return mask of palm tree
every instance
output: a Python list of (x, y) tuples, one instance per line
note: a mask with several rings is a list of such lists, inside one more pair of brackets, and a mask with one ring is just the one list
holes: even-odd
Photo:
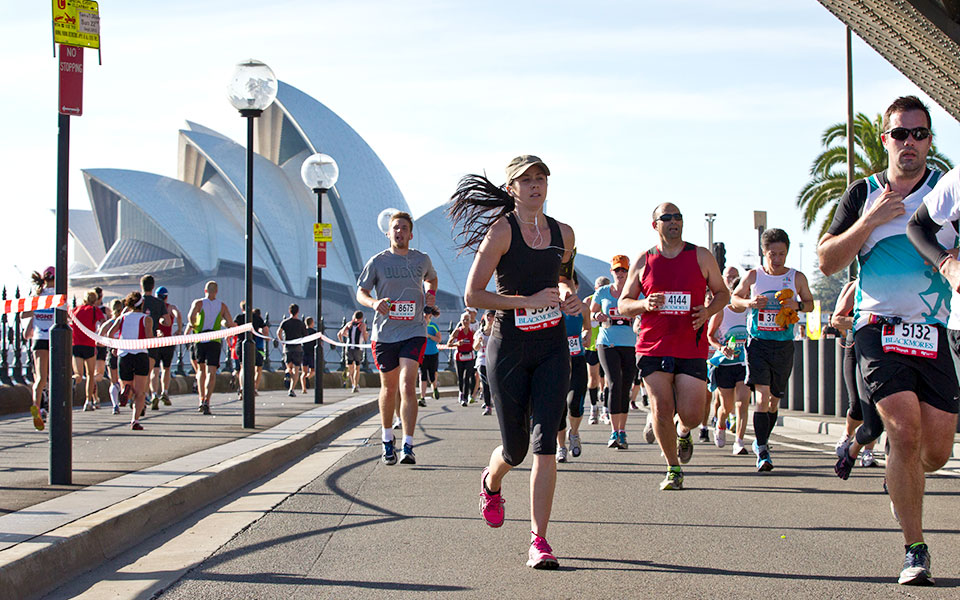
[[(803, 209), (803, 230), (809, 230), (814, 224), (822, 210), (827, 209), (827, 214), (820, 227), (820, 237), (824, 234), (831, 224), (840, 199), (847, 186), (846, 165), (846, 123), (837, 123), (827, 128), (822, 135), (821, 143), (826, 149), (815, 158), (810, 170), (811, 178), (797, 196), (797, 206)], [(887, 154), (880, 140), (882, 129), (882, 115), (878, 114), (872, 121), (865, 113), (858, 113), (854, 120), (854, 180), (887, 169)], [(946, 172), (953, 166), (949, 158), (937, 151), (936, 146), (932, 145), (927, 158), (927, 166)]]

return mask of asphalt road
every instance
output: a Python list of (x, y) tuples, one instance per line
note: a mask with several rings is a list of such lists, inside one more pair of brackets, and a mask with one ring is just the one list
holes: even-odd
[[(902, 537), (882, 489), (883, 468), (857, 469), (846, 483), (834, 477), (829, 446), (774, 435), (773, 472), (756, 474), (753, 456), (730, 456), (730, 449), (698, 443), (681, 492), (658, 491), (665, 470), (657, 447), (641, 443), (642, 417), (630, 415), (631, 449), (624, 451), (607, 450), (605, 426), (583, 426), (584, 455), (561, 466), (549, 539), (561, 563), (559, 572), (534, 571), (524, 566), (529, 539), (529, 459), (504, 479), (507, 519), (502, 529), (489, 529), (477, 515), (479, 472), (499, 438), (495, 417), (481, 417), (478, 405), (462, 408), (453, 401), (441, 401), (421, 410), (416, 466), (380, 464), (379, 432), (372, 421), (292, 465), (273, 481), (263, 481), (199, 514), (50, 596), (133, 597), (173, 599), (256, 598), (374, 598), (388, 593), (398, 598), (657, 598), (771, 598), (960, 597), (960, 533), (956, 516), (960, 478), (943, 474), (927, 477), (925, 524), (937, 588), (902, 588), (895, 583), (903, 557)], [(259, 499), (270, 501), (260, 509), (249, 505)]]

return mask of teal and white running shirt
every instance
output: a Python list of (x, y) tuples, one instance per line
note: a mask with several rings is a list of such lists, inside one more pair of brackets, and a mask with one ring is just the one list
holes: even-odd
[[(928, 169), (923, 178), (904, 200), (906, 213), (872, 230), (857, 256), (860, 273), (855, 294), (854, 325), (855, 330), (868, 323), (871, 315), (899, 318), (908, 323), (945, 324), (950, 313), (950, 290), (948, 285), (931, 264), (926, 263), (907, 238), (906, 225), (927, 194), (932, 190), (942, 175), (941, 171)], [(878, 201), (888, 182), (885, 171), (855, 181), (844, 193), (828, 232), (833, 235), (841, 235)], [(937, 239), (947, 248), (957, 247), (957, 236), (953, 228), (942, 228)]]
[[(960, 171), (956, 166), (942, 177), (936, 184), (932, 191), (925, 196), (924, 201), (931, 219), (942, 227), (937, 237), (942, 242), (945, 233), (951, 237), (955, 230), (952, 224), (960, 219)], [(947, 324), (949, 329), (960, 330), (960, 294), (953, 290), (952, 295), (950, 316)], [(952, 245), (942, 244), (948, 249), (953, 247)]]

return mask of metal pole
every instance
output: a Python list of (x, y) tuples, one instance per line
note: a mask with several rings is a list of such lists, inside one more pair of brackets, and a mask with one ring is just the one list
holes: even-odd
[[(261, 110), (241, 110), (241, 115), (247, 119), (247, 153), (246, 176), (246, 231), (245, 240), (246, 244), (245, 273), (245, 324), (252, 324), (253, 296), (253, 205), (254, 119), (261, 114)], [(252, 332), (245, 332), (243, 347), (243, 379), (242, 398), (243, 428), (255, 428), (255, 365), (256, 349)]]
[[(855, 149), (854, 145), (855, 139), (853, 97), (852, 41), (852, 34), (849, 25), (846, 29), (847, 88), (847, 184), (848, 188), (854, 182), (855, 169), (854, 165)], [(857, 278), (858, 270), (857, 262), (853, 261), (848, 268), (848, 280), (853, 280)]]
[[(315, 396), (314, 400), (315, 404), (323, 404), (323, 341), (318, 339), (315, 348)], [(318, 331), (322, 331), (322, 268), (319, 261), (319, 245), (325, 242), (317, 242), (318, 246), (318, 257), (316, 281), (316, 312), (317, 316), (316, 321)], [(324, 197), (327, 190), (323, 188), (316, 188), (315, 191), (317, 195), (317, 223), (322, 223), (322, 206)]]
[[(49, 424), (49, 484), (54, 485), (72, 485), (72, 387), (71, 350), (72, 338), (64, 310), (55, 310), (55, 324), (50, 332), (49, 374), (48, 378), (50, 403)], [(68, 190), (70, 116), (59, 114), (56, 229), (56, 269), (55, 292), (59, 294), (67, 294), (69, 205)]]
[(708, 226), (708, 246), (707, 246), (711, 253), (715, 252), (714, 251), (713, 246), (713, 225), (716, 217), (716, 213), (706, 213), (705, 216)]

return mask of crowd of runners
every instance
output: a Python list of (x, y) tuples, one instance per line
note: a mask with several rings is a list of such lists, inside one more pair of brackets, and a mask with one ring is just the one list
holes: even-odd
[[(496, 415), (501, 437), (480, 474), (480, 514), (489, 527), (503, 526), (507, 475), (532, 449), (529, 567), (555, 570), (559, 563), (546, 539), (557, 479), (557, 465), (582, 456), (581, 424), (609, 426), (609, 449), (626, 450), (630, 410), (644, 413), (643, 441), (658, 445), (666, 465), (661, 491), (684, 489), (683, 466), (694, 458), (693, 432), (722, 449), (730, 442), (733, 456), (752, 453), (757, 473), (774, 471), (770, 440), (792, 370), (798, 314), (815, 309), (806, 275), (786, 265), (791, 240), (783, 229), (768, 229), (761, 235), (762, 265), (742, 273), (732, 266), (722, 271), (711, 251), (683, 239), (684, 216), (678, 205), (668, 201), (654, 206), (650, 220), (657, 244), (633, 257), (620, 253), (611, 259), (609, 277), (599, 277), (583, 301), (575, 268), (576, 243), (573, 228), (544, 214), (550, 170), (538, 156), (522, 155), (509, 162), (503, 186), (480, 174), (463, 177), (448, 207), (460, 248), (474, 254), (464, 293), (465, 310), (445, 340), (435, 322), (437, 275), (429, 256), (411, 247), (415, 224), (409, 213), (397, 212), (389, 219), (388, 248), (369, 259), (358, 278), (357, 302), (374, 313), (369, 329), (360, 310), (338, 333), (339, 339), (357, 346), (370, 340), (380, 379), (379, 402), (384, 464), (416, 464), (414, 433), (419, 409), (438, 397), (438, 348), (454, 350), (460, 406), (481, 402), (482, 415)], [(943, 467), (950, 454), (957, 423), (960, 356), (960, 261), (956, 260), (960, 213), (960, 172), (942, 173), (926, 166), (932, 137), (929, 111), (915, 96), (898, 98), (885, 112), (880, 141), (889, 155), (889, 168), (854, 182), (843, 194), (833, 220), (817, 247), (821, 270), (828, 276), (854, 263), (860, 275), (842, 291), (830, 323), (844, 334), (844, 379), (850, 403), (845, 434), (837, 443), (836, 476), (847, 480), (858, 457), (862, 466), (875, 465), (874, 444), (885, 430), (886, 490), (904, 537), (905, 554), (900, 584), (933, 584), (922, 526), (923, 475)], [(184, 317), (147, 275), (141, 288), (105, 309), (99, 289), (89, 292), (72, 319), (120, 339), (178, 335), (185, 325), (200, 333), (236, 324), (212, 281)], [(114, 411), (132, 401), (134, 429), (148, 399), (154, 410), (168, 402), (171, 350), (106, 352), (75, 329), (74, 352), (77, 375), (86, 373), (88, 406), (97, 408), (94, 380), (109, 363)], [(209, 414), (209, 400), (221, 360), (221, 342), (212, 340), (193, 347), (200, 411)], [(316, 372), (308, 349), (286, 347), (290, 396)], [(37, 389), (44, 385), (47, 359), (43, 342), (51, 311), (34, 314)], [(280, 340), (296, 340), (311, 334), (311, 320), (301, 321), (297, 305), (279, 328)], [(350, 386), (357, 391), (362, 351), (347, 351)], [(270, 333), (256, 311), (253, 326), (258, 332), (258, 378), (264, 340)], [(36, 274), (39, 294), (51, 293), (53, 272)], [(35, 394), (34, 420), (41, 420), (39, 395)], [(753, 444), (747, 445), (747, 424), (752, 424)]]

